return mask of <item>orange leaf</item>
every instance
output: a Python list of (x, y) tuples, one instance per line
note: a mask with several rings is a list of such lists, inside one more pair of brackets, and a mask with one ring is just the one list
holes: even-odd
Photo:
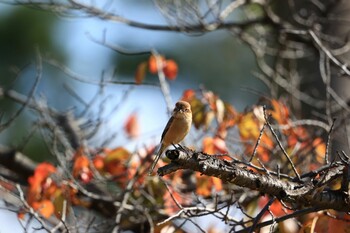
[(139, 136), (140, 132), (140, 127), (138, 119), (137, 113), (132, 113), (127, 119), (125, 123), (124, 124), (124, 130), (129, 138), (137, 138)]
[(24, 220), (25, 214), (26, 213), (20, 210), (17, 214), (18, 219), (23, 220)]
[(33, 190), (36, 190), (41, 189), (41, 185), (44, 180), (51, 174), (56, 172), (56, 168), (52, 165), (50, 163), (44, 162), (37, 166), (34, 172), (34, 175), (28, 178), (28, 183), (30, 184), (30, 188)]
[(273, 99), (272, 101), (271, 99), (271, 103), (274, 109), (271, 114), (274, 119), (280, 124), (287, 124), (289, 119), (289, 111), (287, 106), (281, 102), (278, 101)]
[(211, 177), (212, 179), (212, 181), (217, 192), (218, 191), (222, 191), (223, 187), (222, 182), (222, 180), (216, 177)]
[(43, 200), (39, 202), (36, 202), (32, 203), (32, 206), (34, 210), (40, 213), (43, 217), (48, 218), (54, 213), (54, 206), (52, 202), (48, 200)]
[[(122, 178), (126, 178), (127, 176), (127, 166), (125, 165), (127, 161), (130, 157), (130, 152), (125, 149), (121, 147), (118, 147), (107, 153), (107, 154), (104, 160), (105, 167), (107, 172), (108, 172), (113, 176), (121, 176)], [(124, 181), (123, 179), (120, 181)]]
[(83, 183), (89, 183), (91, 180), (93, 176), (92, 172), (90, 169), (90, 162), (87, 156), (82, 155), (82, 156), (77, 157), (75, 160), (73, 168), (73, 175), (75, 178), (79, 178)]
[(317, 161), (321, 163), (324, 162), (324, 158), (326, 153), (326, 145), (321, 138), (316, 138), (313, 142), (312, 144), (316, 153), (316, 157)]
[(94, 167), (99, 171), (101, 172), (104, 168), (104, 158), (100, 155), (96, 155), (93, 160)]
[(192, 89), (188, 89), (184, 91), (181, 99), (182, 100), (189, 102), (194, 98), (196, 94), (194, 90)]
[(203, 146), (203, 152), (209, 154), (224, 154), (228, 152), (227, 149), (226, 144), (224, 140), (218, 137), (213, 138), (211, 137), (205, 137), (202, 144)]
[[(291, 210), (285, 209), (281, 203), (277, 200), (275, 200), (270, 206), (269, 208), (272, 213), (273, 213), (275, 217), (279, 217), (288, 214), (286, 213), (291, 213)], [(259, 207), (263, 208), (268, 202), (269, 201), (269, 197), (267, 196), (262, 196), (261, 198), (260, 196), (258, 203)], [(269, 213), (270, 212), (266, 211), (265, 215), (268, 215)]]
[(165, 65), (165, 67), (163, 69), (164, 75), (170, 80), (174, 80), (176, 77), (178, 72), (178, 68), (177, 63), (173, 60), (169, 59), (171, 60), (166, 60)]
[(80, 156), (78, 157), (77, 157), (74, 163), (73, 170), (73, 175), (74, 177), (78, 177), (79, 173), (84, 170), (87, 169), (89, 169), (89, 159), (85, 156)]
[(162, 67), (159, 69), (163, 69), (165, 62), (165, 58), (163, 56), (159, 55), (152, 55), (149, 57), (148, 64), (148, 68), (150, 72), (150, 73), (155, 74), (158, 72), (157, 59), (160, 59), (162, 63)]
[(203, 152), (209, 154), (215, 154), (215, 150), (213, 141), (214, 141), (212, 137), (205, 137), (203, 140), (202, 144), (203, 146)]
[(230, 125), (231, 126), (233, 126), (235, 123), (237, 116), (238, 118), (238, 114), (237, 112), (233, 106), (229, 104), (225, 104), (225, 108), (224, 121), (232, 121)]
[(196, 185), (197, 189), (196, 190), (197, 194), (202, 196), (207, 197), (212, 195), (213, 187), (214, 187), (216, 191), (221, 191), (222, 189), (222, 181), (219, 179), (215, 177), (202, 176), (198, 173), (196, 173), (196, 180), (197, 178)]
[(196, 184), (196, 188), (197, 186), (196, 192), (197, 194), (202, 196), (207, 197), (211, 195), (211, 183), (208, 177), (204, 176), (197, 176), (196, 174), (197, 179)]
[(141, 84), (143, 81), (146, 75), (148, 65), (147, 62), (143, 62), (139, 64), (136, 70), (135, 79), (135, 83), (137, 84)]

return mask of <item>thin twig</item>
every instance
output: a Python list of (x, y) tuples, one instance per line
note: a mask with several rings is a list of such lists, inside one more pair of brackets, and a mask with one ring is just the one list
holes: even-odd
[(171, 98), (169, 86), (165, 79), (165, 75), (163, 71), (163, 69), (164, 65), (160, 55), (155, 51), (152, 51), (153, 56), (156, 58), (156, 62), (157, 66), (158, 76), (161, 89), (163, 95), (167, 106), (167, 111), (169, 115), (171, 114), (173, 106), (172, 105), (172, 100)]
[(323, 44), (321, 40), (319, 38), (315, 33), (314, 31), (310, 30), (308, 30), (308, 32), (311, 37), (316, 44), (318, 48), (322, 50), (329, 58), (332, 62), (342, 70), (345, 71), (343, 72), (349, 76), (350, 76), (350, 71), (347, 64), (345, 64), (341, 62), (335, 57), (333, 55)]
[(271, 205), (276, 199), (276, 197), (272, 197), (268, 202), (254, 219), (253, 224), (250, 228), (249, 233), (253, 233), (253, 232), (255, 229), (258, 223), (265, 213), (269, 208)]
[(263, 125), (263, 126), (260, 131), (260, 133), (255, 145), (251, 158), (249, 159), (249, 163), (253, 160), (256, 154), (258, 146), (259, 146), (264, 130), (266, 126), (266, 121)]
[(336, 118), (335, 120), (334, 118), (332, 124), (328, 133), (326, 147), (325, 162), (325, 164), (329, 164), (329, 149), (331, 141), (331, 133), (332, 133)]
[(1, 124), (0, 127), (0, 132), (5, 129), (12, 123), (13, 123), (16, 118), (24, 111), (27, 106), (29, 106), (35, 94), (37, 88), (39, 84), (42, 77), (42, 58), (40, 52), (38, 48), (36, 48), (36, 76), (34, 84), (25, 100), (22, 105), (13, 116), (11, 116), (9, 120), (6, 122)]
[(294, 164), (289, 156), (282, 145), (281, 142), (278, 137), (270, 123), (267, 116), (266, 111), (266, 106), (263, 106), (264, 117), (267, 124), (271, 132), (274, 136), (278, 144), (278, 145), (282, 151), (286, 158), (290, 164), (299, 181), (300, 181), (300, 176), (295, 167)]
[(49, 229), (45, 222), (39, 215), (28, 203), (25, 199), (23, 191), (19, 184), (16, 184), (17, 191), (19, 192), (19, 197), (26, 209), (28, 209), (30, 214), (42, 225), (42, 228), (46, 230), (46, 231), (51, 233), (52, 231), (53, 230)]

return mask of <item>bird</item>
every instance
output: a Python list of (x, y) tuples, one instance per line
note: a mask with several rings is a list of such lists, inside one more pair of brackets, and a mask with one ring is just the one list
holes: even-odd
[(184, 101), (178, 101), (175, 105), (172, 115), (167, 123), (165, 128), (162, 134), (159, 149), (156, 155), (156, 157), (152, 164), (148, 174), (151, 175), (157, 163), (165, 149), (172, 144), (175, 148), (175, 144), (179, 144), (186, 136), (190, 130), (192, 122), (192, 115), (191, 106), (188, 102)]

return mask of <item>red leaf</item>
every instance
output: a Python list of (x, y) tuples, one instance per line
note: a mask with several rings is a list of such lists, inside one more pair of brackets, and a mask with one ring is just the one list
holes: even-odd
[(178, 73), (178, 67), (177, 63), (173, 60), (169, 59), (171, 60), (166, 60), (165, 67), (163, 69), (164, 75), (170, 80), (174, 80), (176, 77)]
[(182, 96), (182, 100), (189, 102), (196, 96), (196, 92), (192, 89), (188, 89), (184, 91)]
[(124, 125), (124, 130), (129, 138), (137, 138), (139, 136), (140, 132), (140, 127), (138, 119), (138, 117), (137, 113), (132, 113), (127, 119)]

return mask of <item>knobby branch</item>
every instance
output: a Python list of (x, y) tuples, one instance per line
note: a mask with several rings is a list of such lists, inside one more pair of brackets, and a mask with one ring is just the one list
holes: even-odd
[(181, 169), (188, 169), (199, 172), (204, 175), (216, 177), (226, 182), (234, 184), (238, 186), (258, 191), (262, 194), (266, 194), (277, 197), (280, 200), (291, 205), (295, 209), (310, 207), (317, 207), (320, 209), (333, 209), (339, 211), (350, 212), (349, 195), (347, 190), (332, 190), (326, 187), (329, 182), (337, 178), (342, 177), (343, 173), (347, 170), (348, 165), (341, 162), (335, 162), (322, 169), (302, 175), (302, 179), (298, 181), (298, 179), (291, 177), (288, 179), (279, 177), (276, 173), (264, 172), (258, 173), (236, 161), (229, 161), (221, 159), (217, 156), (189, 150), (177, 150), (167, 150), (166, 155), (172, 162), (158, 169), (158, 175), (163, 176)]

